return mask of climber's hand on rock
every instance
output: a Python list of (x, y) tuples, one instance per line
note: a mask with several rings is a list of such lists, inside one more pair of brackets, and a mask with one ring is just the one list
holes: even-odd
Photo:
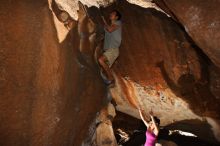
[(102, 19), (105, 23), (105, 19), (104, 16), (101, 16)]
[(152, 108), (149, 113), (152, 117), (153, 115), (153, 113)]
[(145, 111), (139, 107), (138, 106), (138, 110), (142, 113)]
[(107, 23), (104, 17), (105, 16), (101, 16), (102, 19), (105, 25), (107, 25)]

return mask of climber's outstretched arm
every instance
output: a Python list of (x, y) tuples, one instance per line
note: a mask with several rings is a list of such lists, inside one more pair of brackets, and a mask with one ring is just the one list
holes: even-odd
[(109, 25), (106, 21), (104, 17), (102, 15), (102, 17), (104, 24), (105, 30), (111, 33), (112, 32), (119, 28), (121, 26), (119, 26), (115, 24), (113, 24)]
[(152, 114), (150, 114), (151, 120), (152, 121), (155, 128), (154, 131), (154, 133), (157, 137), (159, 133), (159, 128), (155, 121), (154, 116), (153, 118)]
[(148, 129), (149, 125), (147, 121), (146, 121), (142, 112), (140, 108), (139, 110), (140, 116), (142, 120)]
[(105, 19), (104, 16), (101, 16), (102, 19), (104, 23), (104, 25), (108, 25), (108, 24)]

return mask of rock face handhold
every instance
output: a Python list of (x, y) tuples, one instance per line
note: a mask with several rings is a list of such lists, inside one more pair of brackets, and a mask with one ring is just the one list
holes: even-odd
[(160, 8), (168, 9), (172, 12), (183, 26), (187, 32), (192, 38), (197, 45), (202, 49), (213, 62), (216, 66), (220, 67), (220, 42), (219, 44), (220, 36), (220, 14), (219, 16), (220, 11), (219, 9), (220, 1), (216, 0), (205, 1), (197, 0), (189, 0), (191, 1), (183, 0), (154, 0), (159, 6), (163, 6)]

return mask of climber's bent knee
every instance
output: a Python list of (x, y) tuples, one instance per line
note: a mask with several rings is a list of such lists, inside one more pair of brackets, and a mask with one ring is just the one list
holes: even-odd
[(119, 49), (117, 48), (112, 48), (107, 50), (103, 53), (103, 57), (104, 55), (107, 61), (106, 63), (108, 64), (109, 68), (110, 68), (118, 57), (119, 55)]
[(98, 60), (100, 64), (101, 65), (106, 64), (106, 60), (107, 60), (105, 56), (101, 56)]

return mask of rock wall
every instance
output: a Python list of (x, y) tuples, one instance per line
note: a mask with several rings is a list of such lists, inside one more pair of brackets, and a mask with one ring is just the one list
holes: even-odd
[[(95, 46), (89, 40), (80, 38), (79, 35), (82, 31), (86, 33), (96, 27), (92, 26), (89, 30), (81, 26), (87, 26), (86, 17), (82, 17), (81, 22), (78, 26), (69, 31), (61, 24), (57, 25), (58, 21), (54, 14), (52, 14), (47, 1), (39, 0), (40, 1), (21, 0), (16, 2), (12, 1), (2, 0), (0, 7), (0, 20), (1, 18), (0, 33), (1, 38), (0, 47), (0, 140), (0, 145), (9, 146), (29, 145), (33, 146), (66, 145), (80, 145), (82, 141), (86, 136), (91, 122), (95, 117), (97, 111), (99, 111), (105, 102), (105, 88), (99, 75), (97, 66), (91, 57), (90, 51), (86, 54), (81, 51), (92, 50)], [(63, 40), (59, 41), (58, 34), (65, 30), (67, 36), (63, 36)], [(80, 46), (83, 40), (88, 45)], [(81, 15), (85, 15), (84, 11), (80, 9)]]
[[(185, 127), (177, 126), (175, 127), (194, 133), (198, 136), (205, 139), (212, 140), (219, 137), (219, 122), (220, 118), (219, 107), (219, 102), (218, 96), (214, 96), (211, 91), (210, 81), (211, 77), (208, 70), (210, 66), (209, 61), (199, 48), (195, 46), (191, 40), (179, 24), (176, 23), (165, 14), (150, 8), (145, 9), (135, 5), (130, 4), (125, 1), (121, 1), (116, 7), (122, 12), (123, 18), (123, 41), (120, 50), (120, 56), (115, 64), (113, 68), (116, 80), (116, 87), (111, 89), (111, 93), (117, 104), (116, 109), (136, 117), (139, 117), (138, 113), (135, 109), (139, 107), (143, 108), (147, 114), (152, 109), (155, 115), (161, 119), (162, 125), (177, 124), (187, 120)], [(201, 123), (206, 123), (207, 127), (203, 125), (203, 131), (198, 131), (196, 125), (194, 128), (193, 123), (198, 120)], [(210, 136), (204, 135), (204, 131), (210, 131)], [(213, 124), (208, 120), (212, 119)], [(209, 123), (211, 127), (208, 126), (208, 122)]]
[[(0, 145), (81, 145), (82, 141), (91, 136), (88, 132), (89, 126), (94, 119), (97, 111), (99, 111), (106, 101), (106, 89), (99, 75), (98, 69), (94, 59), (98, 56), (101, 46), (100, 42), (101, 36), (101, 24), (100, 11), (94, 7), (89, 8), (79, 5), (78, 22), (74, 21), (69, 11), (74, 10), (62, 8), (69, 14), (67, 24), (59, 22), (61, 4), (56, 7), (54, 1), (36, 1), (24, 0), (14, 3), (10, 1), (2, 0), (0, 7), (0, 17), (2, 22), (0, 26), (0, 35), (2, 40), (0, 44), (0, 119)], [(219, 98), (220, 92), (219, 87), (220, 75), (218, 59), (219, 55), (217, 42), (219, 35), (214, 33), (218, 31), (218, 15), (210, 10), (217, 23), (208, 23), (209, 30), (202, 23), (191, 25), (192, 19), (181, 15), (175, 10), (165, 5), (170, 15), (184, 25), (190, 37), (179, 24), (165, 14), (152, 8), (144, 8), (131, 4), (124, 0), (120, 0), (112, 6), (102, 9), (105, 16), (113, 7), (120, 10), (123, 16), (123, 41), (120, 50), (120, 56), (113, 67), (116, 84), (115, 88), (109, 89), (117, 105), (115, 109), (139, 118), (137, 108), (143, 108), (147, 117), (150, 110), (161, 120), (162, 125), (180, 129), (191, 132), (204, 139), (214, 141), (220, 137), (220, 119)], [(204, 18), (208, 17), (203, 10), (205, 2), (199, 4), (195, 14), (199, 11)], [(194, 1), (183, 5), (185, 9), (194, 5)], [(182, 2), (172, 2), (173, 7), (178, 8)], [(193, 7), (191, 12), (190, 16), (195, 13)], [(196, 15), (195, 22), (201, 18)], [(216, 10), (213, 2), (210, 6)], [(66, 28), (65, 26), (71, 26), (71, 30)], [(167, 1), (167, 5), (171, 3)]]
[(220, 29), (220, 22), (219, 24), (220, 19), (218, 6), (220, 5), (220, 1), (213, 0), (209, 1), (205, 1), (195, 0), (190, 1), (182, 0), (178, 1), (172, 0), (154, 0), (158, 5), (172, 13), (184, 27), (187, 32), (192, 38), (195, 42), (205, 53), (213, 62), (216, 66), (220, 67), (220, 55), (219, 44), (218, 40), (220, 39), (220, 34), (218, 33)]
[(97, 117), (96, 121), (97, 121), (96, 131), (94, 136), (95, 138), (93, 144), (93, 146), (118, 146), (113, 129), (112, 122), (112, 121), (116, 114), (114, 106), (110, 103), (106, 107), (102, 109)]

